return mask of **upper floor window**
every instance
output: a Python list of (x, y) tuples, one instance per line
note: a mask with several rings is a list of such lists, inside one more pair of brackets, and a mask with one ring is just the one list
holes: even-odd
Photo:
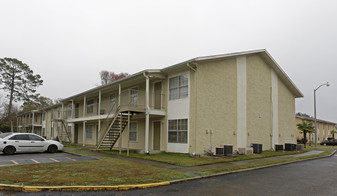
[(68, 118), (71, 118), (72, 116), (72, 104), (69, 104), (68, 107)]
[(61, 108), (59, 106), (58, 111), (58, 118), (60, 118), (61, 114)]
[(46, 113), (44, 113), (46, 112), (42, 113), (42, 120), (45, 121)]
[(188, 97), (188, 74), (184, 74), (179, 76), (173, 77), (169, 79), (169, 100), (172, 100), (184, 98)]
[(93, 113), (94, 105), (94, 100), (92, 99), (90, 100), (88, 100), (87, 103), (87, 113)]

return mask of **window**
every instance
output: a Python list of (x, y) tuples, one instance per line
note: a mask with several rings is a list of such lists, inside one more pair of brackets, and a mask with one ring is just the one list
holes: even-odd
[(117, 107), (115, 106), (116, 102), (116, 93), (112, 93), (114, 94), (110, 94), (110, 98), (109, 105), (110, 110), (113, 109), (114, 109)]
[(58, 111), (58, 119), (59, 119), (61, 115), (60, 116), (61, 112), (61, 108), (59, 106)]
[(188, 131), (188, 119), (179, 119), (175, 120), (169, 120), (168, 123), (168, 142), (171, 143), (187, 143)]
[(171, 100), (180, 99), (188, 97), (188, 76), (189, 75), (186, 74), (182, 75), (175, 77), (169, 79), (169, 99)]
[(94, 100), (92, 99), (90, 100), (88, 100), (87, 103), (87, 114), (92, 113), (93, 113), (94, 105)]
[(86, 128), (86, 139), (92, 139), (93, 137), (93, 125), (87, 125)]
[(29, 135), (29, 139), (35, 141), (44, 141), (44, 139), (38, 136), (34, 135)]
[(42, 120), (45, 121), (46, 114), (45, 111), (42, 115)]
[(45, 128), (42, 128), (42, 136), (43, 136), (47, 135), (45, 133)]
[(129, 141), (137, 141), (137, 130), (138, 130), (137, 126), (137, 122), (130, 122), (130, 128), (129, 137)]
[(72, 104), (69, 104), (68, 107), (68, 118), (72, 118)]
[(8, 139), (11, 140), (29, 140), (29, 136), (26, 134), (19, 134), (21, 135), (16, 135)]

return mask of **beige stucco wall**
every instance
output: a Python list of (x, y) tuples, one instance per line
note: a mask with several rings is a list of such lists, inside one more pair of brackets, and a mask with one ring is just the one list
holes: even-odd
[(190, 104), (190, 116), (189, 129), (190, 153), (204, 154), (206, 151), (210, 151), (214, 147), (226, 144), (233, 144), (236, 149), (236, 130), (237, 126), (236, 119), (237, 98), (236, 75), (236, 58), (220, 61), (216, 61), (199, 63), (195, 73), (191, 71), (190, 81), (190, 89), (191, 93)]
[(255, 56), (247, 56), (247, 136), (247, 144), (249, 147), (251, 143), (255, 143), (262, 144), (263, 150), (269, 150), (273, 147), (271, 145), (272, 121), (272, 114), (271, 91), (271, 69), (259, 56), (253, 55)]
[(278, 95), (279, 105), (278, 103), (279, 119), (278, 117), (279, 125), (278, 127), (279, 131), (279, 142), (280, 144), (289, 143), (296, 143), (296, 133), (294, 130), (294, 126), (296, 126), (295, 117), (295, 98), (294, 96), (284, 84), (281, 80), (278, 80)]

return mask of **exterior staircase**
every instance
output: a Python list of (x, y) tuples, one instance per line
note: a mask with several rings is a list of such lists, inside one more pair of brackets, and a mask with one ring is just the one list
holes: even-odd
[(69, 133), (67, 129), (67, 127), (63, 119), (55, 119), (55, 122), (61, 122), (62, 126), (62, 128), (58, 131), (57, 135), (58, 133), (58, 138), (61, 143), (63, 142), (67, 142), (71, 143), (71, 138)]
[(114, 146), (119, 138), (121, 133), (124, 131), (128, 124), (129, 116), (130, 114), (130, 119), (132, 118), (133, 114), (134, 113), (126, 112), (121, 112), (118, 110), (120, 109), (116, 110), (114, 117), (111, 120), (109, 124), (109, 126), (101, 141), (99, 143), (97, 150), (111, 150)]

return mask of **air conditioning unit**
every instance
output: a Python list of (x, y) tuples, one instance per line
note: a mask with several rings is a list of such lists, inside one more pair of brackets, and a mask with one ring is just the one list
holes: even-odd
[(224, 154), (223, 155), (227, 156), (231, 156), (233, 153), (233, 145), (229, 144), (225, 145), (224, 146)]
[(304, 149), (304, 144), (296, 144), (296, 151), (303, 151)]
[(215, 155), (224, 155), (224, 148), (222, 148), (216, 147), (215, 150)]
[(295, 151), (296, 149), (296, 144), (290, 143), (285, 143), (285, 151)]
[(281, 144), (275, 144), (275, 151), (283, 151), (283, 145)]
[(252, 143), (251, 146), (253, 149), (253, 153), (257, 154), (261, 154), (262, 152), (262, 144), (258, 144)]

